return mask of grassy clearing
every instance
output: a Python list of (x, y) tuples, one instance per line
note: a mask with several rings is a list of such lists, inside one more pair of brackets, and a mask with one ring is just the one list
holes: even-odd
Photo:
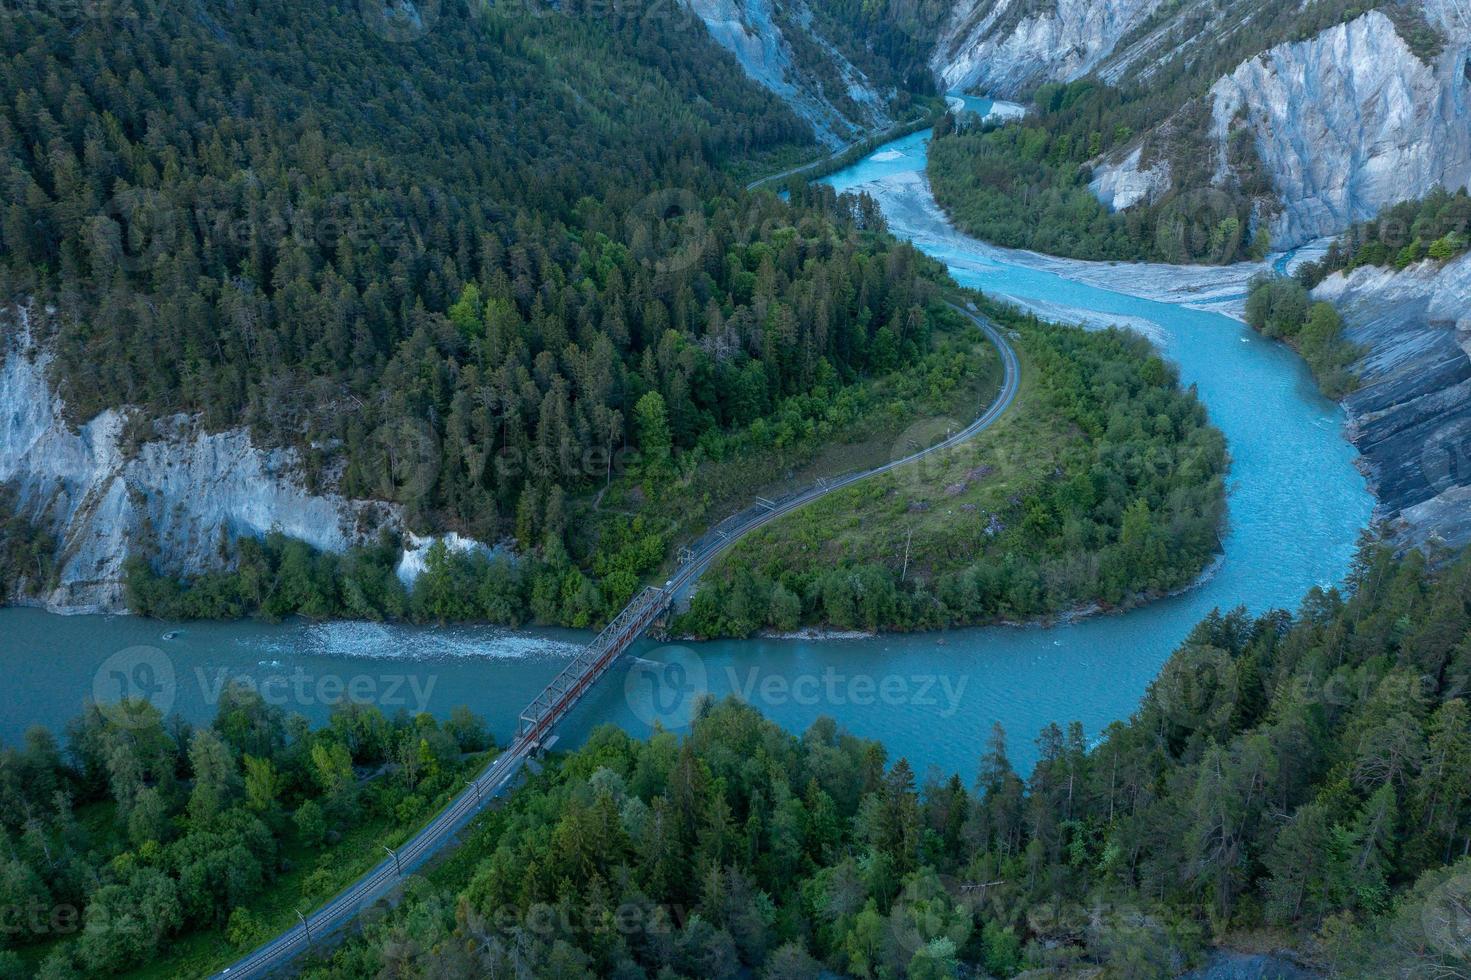
[[(1024, 362), (1023, 379), (1014, 405), (995, 425), (967, 443), (829, 495), (762, 530), (732, 550), (732, 561), (751, 562), (769, 575), (802, 564), (826, 565), (877, 562), (900, 569), (902, 575), (929, 577), (969, 564), (986, 546), (987, 516), (1006, 509), (1008, 499), (1077, 459), (1084, 450), (1077, 430), (1038, 410), (1036, 386)], [(938, 424), (928, 443), (945, 436), (942, 420), (931, 420)]]

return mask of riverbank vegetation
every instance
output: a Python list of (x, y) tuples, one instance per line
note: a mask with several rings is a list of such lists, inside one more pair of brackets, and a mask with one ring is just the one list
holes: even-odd
[(94, 706), (68, 726), (65, 745), (44, 728), (30, 730), (21, 746), (0, 748), (0, 877), (5, 930), (0, 935), (0, 977), (65, 978), (114, 975), (142, 968), (151, 976), (204, 976), (296, 921), (296, 909), (312, 909), (375, 864), (454, 794), (492, 746), (482, 721), (459, 708), (443, 723), (426, 714), (386, 717), (377, 707), (347, 702), (317, 731), (247, 687), (224, 686), (213, 723), (195, 728), (139, 699)]
[(1026, 774), (1008, 762), (1006, 733), (996, 730), (974, 773), (928, 776), (823, 718), (798, 737), (733, 701), (705, 708), (686, 737), (662, 731), (643, 743), (610, 726), (513, 795), (506, 809), (480, 818), (461, 853), (411, 886), (401, 907), (304, 971), (311, 980), (499, 974), (534, 965), (562, 976), (815, 977), (826, 971), (857, 977), (949, 977), (962, 968), (1004, 978), (1032, 969), (1151, 979), (1177, 976), (1221, 940), (1294, 946), (1310, 964), (1350, 977), (1454, 975), (1466, 962), (1459, 916), (1471, 891), (1471, 727), (1465, 695), (1471, 660), (1463, 640), (1471, 624), (1471, 560), (1432, 564), (1416, 551), (1397, 561), (1387, 548), (1363, 549), (1343, 591), (1313, 589), (1298, 612), (1214, 613), (1198, 625), (1164, 667), (1133, 717), (1097, 734), (1051, 724), (1039, 734), (1040, 761)]
[[(1023, 356), (1023, 386), (1016, 403), (991, 429), (958, 448), (832, 494), (740, 542), (706, 574), (678, 628), (700, 635), (745, 635), (764, 627), (787, 631), (811, 622), (843, 629), (920, 629), (1009, 620), (1030, 620), (1093, 604), (1115, 609), (1186, 586), (1202, 572), (1219, 548), (1218, 531), (1224, 516), (1225, 443), (1192, 393), (1180, 390), (1174, 370), (1139, 337), (1117, 330), (1094, 332), (1047, 324), (994, 303), (985, 310), (1015, 338)], [(950, 422), (958, 430), (974, 416)], [(896, 446), (895, 459), (914, 450)]]
[(0, 604), (13, 599), (37, 598), (52, 585), (57, 544), (55, 537), (17, 513), (17, 494), (13, 488), (0, 484)]
[(1387, 208), (1372, 221), (1358, 223), (1331, 243), (1322, 260), (1302, 264), (1295, 276), (1310, 290), (1335, 272), (1350, 272), (1362, 266), (1386, 267), (1400, 270), (1425, 259), (1443, 262), (1456, 258), (1471, 248), (1471, 194), (1464, 187), (1451, 192), (1438, 188), (1423, 199), (1398, 203)]
[(1252, 280), (1245, 309), (1247, 323), (1266, 337), (1283, 340), (1299, 352), (1311, 369), (1320, 389), (1330, 398), (1338, 399), (1354, 390), (1359, 382), (1350, 367), (1362, 354), (1362, 349), (1343, 337), (1343, 321), (1336, 308), (1329, 302), (1313, 302), (1302, 282), (1297, 279), (1263, 276)]

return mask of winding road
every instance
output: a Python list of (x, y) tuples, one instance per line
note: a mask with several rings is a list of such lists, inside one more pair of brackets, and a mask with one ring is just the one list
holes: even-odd
[[(454, 846), (459, 831), (492, 800), (511, 785), (522, 764), (539, 748), (541, 741), (589, 685), (648, 625), (648, 616), (638, 616), (630, 629), (615, 636), (606, 653), (572, 691), (563, 691), (552, 710), (519, 737), (444, 808), (402, 846), (295, 927), (289, 929), (215, 975), (220, 978), (260, 977), (282, 968), (318, 940), (331, 935), (393, 891), (403, 876), (443, 849)], [(647, 603), (646, 592), (657, 592), (664, 608), (687, 591), (716, 557), (744, 536), (832, 492), (955, 447), (990, 427), (1012, 405), (1020, 385), (1020, 361), (1001, 330), (973, 310), (951, 304), (953, 309), (970, 319), (994, 345), (1002, 359), (1003, 381), (995, 400), (971, 423), (942, 442), (874, 468), (818, 483), (783, 500), (762, 503), (722, 522), (704, 536), (661, 590), (646, 590), (633, 603)]]

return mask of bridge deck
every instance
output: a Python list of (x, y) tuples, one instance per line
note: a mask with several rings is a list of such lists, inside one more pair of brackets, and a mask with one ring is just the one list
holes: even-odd
[(614, 660), (668, 608), (672, 600), (672, 591), (649, 586), (635, 596), (624, 608), (543, 690), (520, 715), (516, 741), (537, 742), (570, 710), (585, 691), (604, 673)]

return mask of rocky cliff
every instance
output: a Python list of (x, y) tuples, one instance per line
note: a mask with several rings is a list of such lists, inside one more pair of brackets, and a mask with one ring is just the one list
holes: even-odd
[[(831, 148), (841, 147), (874, 129), (881, 129), (893, 124), (884, 107), (885, 101), (872, 82), (834, 47), (812, 29), (812, 14), (800, 0), (787, 9), (806, 36), (800, 40), (809, 56), (799, 60), (775, 15), (770, 0), (683, 0), (706, 26), (714, 40), (732, 53), (750, 78), (777, 95), (801, 118), (811, 125), (818, 141)], [(837, 79), (837, 91), (830, 91), (823, 79)]]
[[(1457, 187), (1471, 182), (1471, 5), (1461, 0), (1426, 0), (1418, 12), (1425, 28), (1439, 35), (1440, 46), (1413, 48), (1400, 28), (1383, 10), (1373, 10), (1298, 41), (1278, 44), (1241, 63), (1213, 83), (1208, 94), (1207, 132), (1199, 135), (1199, 152), (1214, 157), (1212, 185), (1229, 184), (1228, 157), (1233, 130), (1244, 126), (1272, 188), (1273, 205), (1263, 209), (1276, 246), (1287, 249), (1339, 231), (1397, 201), (1419, 197), (1438, 185)], [(1115, 210), (1155, 199), (1171, 187), (1171, 174), (1137, 144), (1094, 167), (1093, 191)], [(1097, 73), (1107, 81), (1147, 89), (1152, 72), (1172, 59), (1194, 57), (1203, 42), (1182, 37), (1166, 18), (1158, 29), (1143, 32), (1100, 66)], [(1208, 22), (1225, 35), (1252, 29), (1251, 5), (1245, 5)], [(1203, 186), (1175, 189), (1202, 192)]]
[(1282, 207), (1273, 224), (1274, 243), (1287, 248), (1342, 230), (1353, 222), (1371, 217), (1388, 204), (1421, 196), (1437, 185), (1460, 187), (1471, 181), (1471, 22), (1463, 21), (1451, 0), (1426, 0), (1425, 13), (1446, 37), (1443, 51), (1426, 61), (1414, 53), (1385, 13), (1373, 11), (1303, 42), (1280, 45), (1236, 68), (1212, 87), (1214, 139), (1219, 160), (1217, 173), (1224, 171), (1229, 124), (1243, 113)]
[(1399, 540), (1413, 545), (1435, 538), (1457, 548), (1471, 543), (1471, 254), (1444, 265), (1424, 261), (1401, 272), (1369, 266), (1328, 278), (1314, 292), (1314, 297), (1336, 303), (1346, 318), (1349, 339), (1366, 347), (1367, 355), (1355, 366), (1362, 380), (1361, 388), (1344, 401), (1351, 420), (1350, 432), (1371, 472), (1383, 516), (1394, 521)]
[(1007, 97), (1018, 95), (1044, 81), (1077, 79), (1095, 69), (1114, 49), (1119, 40), (1145, 21), (1161, 4), (1161, 0), (965, 0), (955, 7), (937, 42), (930, 65), (946, 89), (972, 90)]
[[(52, 612), (124, 612), (123, 565), (130, 556), (153, 546), (166, 569), (188, 575), (222, 566), (221, 541), (278, 530), (322, 550), (338, 552), (374, 537), (383, 526), (402, 531), (402, 517), (392, 505), (309, 491), (302, 483), (297, 453), (289, 449), (264, 450), (253, 445), (246, 430), (202, 433), (184, 415), (157, 422), (142, 445), (129, 445), (126, 413), (110, 409), (75, 429), (65, 421), (62, 399), (47, 381), (48, 354), (33, 339), (31, 311), (20, 309), (0, 316), (0, 482), (15, 486), (23, 516), (53, 531), (59, 539), (58, 585), (43, 601)], [(427, 540), (417, 540), (400, 573), (409, 579), (421, 565)]]

